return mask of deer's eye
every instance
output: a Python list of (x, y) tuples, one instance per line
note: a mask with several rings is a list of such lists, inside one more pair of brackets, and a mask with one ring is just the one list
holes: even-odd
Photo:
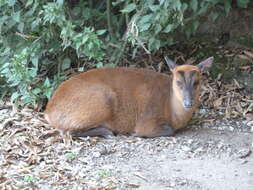
[(195, 81), (193, 84), (194, 87), (197, 87), (199, 85), (199, 81)]
[(183, 87), (183, 83), (180, 81), (176, 81), (178, 87), (182, 88)]

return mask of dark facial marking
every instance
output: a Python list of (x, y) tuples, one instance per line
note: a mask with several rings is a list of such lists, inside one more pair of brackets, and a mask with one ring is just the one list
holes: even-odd
[(197, 71), (195, 70), (191, 71), (190, 72), (190, 80), (192, 80), (192, 79), (196, 72), (197, 74)]
[(193, 85), (195, 87), (197, 87), (199, 84), (199, 80), (198, 80), (194, 82)]
[(177, 85), (182, 89), (183, 87), (183, 83), (180, 81), (176, 81)]
[(196, 87), (198, 85), (199, 81), (200, 80), (194, 81), (194, 76), (197, 72), (198, 71), (194, 70), (187, 73), (187, 82), (185, 76), (183, 76), (181, 75), (185, 74), (184, 72), (182, 73), (179, 72), (181, 76), (183, 77), (185, 81), (185, 85), (183, 89), (183, 95), (184, 97), (183, 104), (185, 108), (190, 108), (195, 105), (194, 98), (194, 94), (195, 88), (193, 88), (193, 86)]
[(178, 71), (179, 75), (181, 76), (182, 80), (176, 81), (178, 88), (179, 86), (182, 90), (183, 88), (184, 94), (185, 92), (188, 93), (193, 94), (194, 90), (199, 84), (199, 80), (194, 81), (194, 77), (196, 73), (197, 74), (198, 71), (197, 70), (193, 70), (186, 73), (185, 71)]
[(190, 72), (190, 77), (189, 75), (190, 79), (190, 85), (193, 81), (193, 86), (194, 87), (198, 86), (199, 82), (199, 80), (194, 81), (193, 80), (194, 75), (198, 72), (195, 70), (194, 70)]
[(186, 82), (185, 79), (185, 74), (184, 76), (185, 72), (183, 71), (178, 71), (178, 72), (181, 76), (184, 81), (185, 82)]

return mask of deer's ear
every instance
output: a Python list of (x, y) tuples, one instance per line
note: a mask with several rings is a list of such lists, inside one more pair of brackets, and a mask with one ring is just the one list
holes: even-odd
[(197, 66), (200, 70), (202, 72), (206, 72), (210, 69), (208, 68), (211, 68), (214, 58), (212, 57), (210, 57), (205, 60), (199, 63)]
[(164, 57), (167, 65), (170, 69), (171, 70), (172, 70), (177, 66), (175, 62), (170, 59), (166, 56)]

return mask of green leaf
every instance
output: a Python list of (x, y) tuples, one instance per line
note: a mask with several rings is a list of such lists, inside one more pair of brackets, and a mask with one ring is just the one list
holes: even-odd
[(31, 58), (32, 64), (37, 68), (38, 67), (38, 63), (39, 57), (37, 56), (35, 56)]
[[(167, 1), (165, 0), (159, 0), (160, 4), (161, 5), (165, 3)], [(167, 8), (167, 7), (166, 6), (166, 8)]]
[(193, 11), (196, 12), (196, 11), (198, 7), (198, 0), (191, 0), (190, 3), (190, 5)]
[(37, 73), (37, 69), (31, 68), (33, 69), (31, 69), (27, 72), (28, 76), (32, 78), (36, 77)]
[(35, 98), (36, 97), (32, 96), (32, 94), (28, 93), (30, 94), (26, 94), (22, 96), (20, 97), (22, 98), (20, 98), (23, 104), (35, 103)]
[(8, 6), (10, 6), (10, 7), (15, 5), (16, 1), (17, 0), (8, 0)]
[(18, 92), (14, 92), (11, 96), (11, 102), (14, 102), (20, 95)]
[(161, 45), (160, 40), (158, 40), (154, 38), (150, 38), (148, 45), (149, 49), (149, 50), (153, 51), (151, 50), (158, 50), (160, 47), (160, 43)]
[(8, 74), (10, 72), (9, 68), (3, 68), (5, 69), (1, 70), (1, 73), (4, 74)]
[(148, 30), (151, 25), (151, 23), (147, 23), (139, 25), (139, 29), (140, 27), (139, 31), (142, 32)]
[(112, 175), (112, 171), (107, 169), (101, 169), (97, 172), (98, 174), (101, 178), (106, 178), (111, 176)]
[(89, 36), (87, 35), (86, 35), (82, 38), (82, 44), (78, 45), (79, 47), (83, 44), (84, 44), (89, 40)]
[(48, 98), (46, 99), (50, 99), (52, 95), (53, 91), (54, 90), (50, 89), (48, 90), (43, 94)]
[(49, 77), (47, 77), (43, 84), (43, 86), (47, 88), (51, 86), (50, 82), (48, 78)]
[(19, 12), (14, 12), (12, 16), (13, 20), (17, 22), (20, 22), (20, 15), (21, 11), (17, 11)]
[(182, 5), (181, 1), (179, 0), (176, 0), (172, 1), (172, 8), (176, 10), (180, 10)]
[(155, 40), (154, 46), (155, 50), (158, 50), (161, 46), (160, 40)]
[(83, 72), (84, 71), (84, 67), (79, 67), (78, 70), (78, 72)]
[(97, 30), (96, 33), (98, 35), (103, 35), (106, 31), (106, 29), (100, 29), (102, 30)]
[(200, 24), (198, 20), (195, 20), (193, 23), (193, 32), (196, 32), (199, 25)]
[(188, 29), (187, 27), (185, 31), (187, 38), (188, 39), (189, 39), (192, 33), (191, 29), (190, 28), (189, 26)]
[(20, 136), (28, 136), (28, 134), (26, 133), (18, 133), (14, 136), (22, 137)]
[(162, 17), (161, 13), (156, 13), (154, 19), (156, 22), (156, 23), (160, 23), (161, 19), (161, 15)]
[(168, 33), (172, 31), (174, 25), (172, 24), (168, 24), (164, 30), (163, 31), (163, 32)]
[(25, 7), (27, 8), (28, 6), (32, 5), (33, 1), (34, 0), (28, 0), (26, 3)]
[(231, 9), (231, 1), (229, 0), (225, 0), (227, 1), (224, 1), (225, 11), (227, 15)]
[(88, 42), (88, 49), (89, 51), (93, 49), (94, 43), (90, 42), (89, 44)]
[(123, 7), (125, 8), (120, 11), (123, 13), (129, 13), (133, 11), (134, 9), (135, 11), (136, 5), (135, 3), (131, 3), (129, 4), (125, 7)]
[(57, 0), (57, 4), (61, 6), (64, 4), (64, 0)]
[(150, 10), (154, 12), (158, 11), (161, 7), (160, 5), (149, 5)]
[(250, 1), (251, 0), (237, 0), (237, 6), (240, 8), (247, 8)]
[(71, 159), (75, 158), (77, 154), (74, 152), (69, 152), (65, 154), (65, 158), (70, 159)]
[(187, 3), (183, 3), (181, 9), (183, 11), (184, 11), (188, 8), (188, 4)]
[(61, 68), (63, 71), (70, 68), (71, 64), (71, 60), (68, 58), (64, 58), (63, 63), (62, 62)]
[(111, 3), (113, 4), (111, 5), (116, 6), (125, 1), (126, 0), (117, 0)]
[(198, 52), (196, 56), (199, 58), (201, 58), (205, 56), (205, 54), (204, 53), (200, 51), (201, 52)]
[(106, 67), (116, 67), (116, 64), (114, 63), (109, 63), (104, 66)]
[(25, 23), (21, 22), (19, 23), (17, 29), (18, 27), (19, 32), (23, 33), (24, 28), (24, 24)]
[(102, 62), (98, 62), (96, 65), (97, 68), (101, 68), (105, 66), (104, 65)]
[(32, 90), (32, 93), (38, 95), (40, 92), (41, 94), (41, 89), (37, 88), (36, 88)]
[(221, 15), (217, 12), (213, 12), (211, 15), (212, 21), (214, 21)]
[(149, 14), (144, 16), (140, 19), (139, 23), (142, 24), (146, 23), (151, 21), (153, 16), (155, 16), (153, 14)]
[(198, 8), (198, 13), (196, 14), (200, 15), (206, 13), (209, 7), (209, 4), (207, 4), (203, 2), (202, 3), (199, 9)]
[(5, 68), (10, 69), (7, 67), (10, 67), (11, 63), (8, 62), (4, 63), (1, 67), (1, 68)]
[(24, 178), (24, 181), (30, 183), (32, 183), (34, 181), (34, 177), (30, 175), (26, 175)]
[(157, 34), (162, 30), (162, 26), (160, 24), (156, 24), (155, 27), (155, 34)]
[(2, 24), (6, 22), (9, 18), (9, 17), (5, 15), (6, 16), (1, 16), (0, 19), (0, 28)]

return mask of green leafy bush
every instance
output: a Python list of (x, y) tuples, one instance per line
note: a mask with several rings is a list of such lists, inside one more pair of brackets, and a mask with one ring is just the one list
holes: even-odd
[[(10, 94), (12, 101), (25, 104), (35, 104), (46, 98), (50, 97), (55, 87), (71, 73), (78, 71), (82, 71), (93, 67), (114, 66), (118, 64), (125, 51), (131, 52), (134, 57), (139, 51), (137, 50), (143, 49), (148, 53), (171, 43), (175, 40), (174, 32), (182, 31), (189, 36), (196, 31), (200, 22), (200, 16), (209, 11), (219, 3), (221, 11), (211, 12), (214, 21), (221, 14), (230, 12), (232, 0), (225, 1), (223, 0), (189, 0), (191, 1), (179, 0), (170, 1), (162, 0), (114, 0), (101, 1), (61, 0), (50, 1), (44, 0), (0, 0), (0, 83), (1, 87), (0, 91), (1, 95)], [(244, 8), (248, 6), (249, 0), (237, 0), (237, 7)]]
[(181, 25), (183, 25), (183, 16), (184, 12), (187, 8), (187, 4), (177, 0), (175, 1), (160, 1), (158, 4), (154, 1), (141, 1), (137, 4), (133, 3), (127, 5), (122, 11), (124, 13), (129, 13), (133, 12), (135, 13), (131, 18), (129, 25), (129, 29), (127, 35), (133, 46), (136, 46), (136, 44), (145, 48), (144, 46), (147, 45), (147, 49), (150, 51), (159, 49), (160, 47), (173, 41), (173, 39), (170, 35), (166, 35), (166, 39), (161, 40), (162, 34), (171, 33)]

